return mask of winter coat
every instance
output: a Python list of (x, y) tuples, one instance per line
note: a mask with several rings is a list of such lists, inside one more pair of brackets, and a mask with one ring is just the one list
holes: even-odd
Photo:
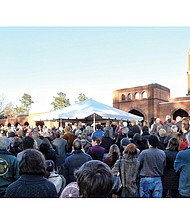
[(129, 129), (131, 131), (135, 134), (135, 133), (139, 133), (140, 135), (141, 131), (141, 130), (139, 126), (137, 125), (132, 125), (134, 126), (130, 126)]
[(66, 184), (71, 183), (69, 182), (74, 182), (76, 181), (76, 177), (74, 175), (75, 170), (79, 169), (85, 162), (92, 160), (91, 156), (85, 153), (81, 150), (74, 150), (71, 155), (66, 158), (63, 169), (63, 176), (64, 176), (66, 180)]
[(138, 157), (138, 161), (140, 162), (140, 166), (139, 171), (140, 176), (153, 177), (159, 177), (163, 176), (165, 164), (166, 164), (166, 156), (163, 150), (158, 149), (158, 148), (151, 147), (148, 149), (144, 150), (140, 153)]
[(103, 156), (105, 152), (105, 149), (99, 145), (95, 145), (97, 146), (93, 146), (89, 148), (88, 153), (92, 158), (92, 159), (97, 160), (98, 160), (102, 161), (103, 160)]
[(166, 158), (166, 165), (164, 169), (164, 174), (162, 178), (163, 188), (164, 189), (178, 189), (179, 179), (179, 175), (175, 172), (174, 167), (174, 163), (176, 156), (178, 152), (176, 151), (169, 150), (165, 150)]
[(186, 148), (188, 149), (181, 151), (177, 153), (176, 158), (174, 162), (174, 166), (175, 172), (179, 172), (180, 177), (179, 178), (179, 186), (178, 188), (180, 195), (188, 197), (190, 197), (190, 174), (189, 176), (190, 170), (190, 148)]
[(100, 145), (101, 146), (104, 148), (105, 148), (105, 153), (108, 153), (111, 145), (113, 145), (115, 143), (113, 139), (109, 137), (102, 137), (102, 141)]
[(137, 159), (137, 155), (133, 155), (127, 156), (129, 155), (124, 154), (122, 159), (117, 161), (114, 166), (112, 170), (113, 175), (116, 175), (119, 171), (122, 184), (122, 190), (121, 197), (129, 198), (130, 197), (138, 197), (138, 190), (137, 181), (138, 175), (139, 163)]
[(19, 178), (19, 170), (18, 161), (16, 157), (12, 154), (6, 150), (0, 150), (0, 197), (3, 196), (8, 186)]
[(52, 143), (55, 147), (56, 156), (56, 160), (55, 161), (56, 167), (59, 167), (63, 166), (63, 165), (65, 161), (66, 156), (66, 152), (67, 146), (68, 144), (66, 140), (61, 138), (57, 138), (53, 140)]
[(44, 156), (46, 160), (52, 160), (55, 164), (56, 157), (55, 150), (53, 148), (49, 149), (47, 147), (45, 148), (46, 147), (42, 148), (42, 145), (40, 145), (40, 149), (39, 149), (41, 153), (43, 153)]
[(19, 179), (10, 185), (8, 187), (6, 190), (5, 197), (8, 198), (57, 198), (58, 196), (56, 189), (53, 183), (52, 183), (44, 177), (43, 176), (31, 175), (22, 175)]
[(94, 137), (98, 137), (98, 138), (102, 139), (102, 138), (104, 134), (104, 133), (101, 129), (97, 129), (96, 131), (92, 133), (91, 138), (92, 140)]
[(166, 136), (162, 136), (161, 138), (158, 134), (159, 140), (160, 138), (160, 143), (158, 147), (159, 149), (164, 150), (167, 146), (167, 142), (165, 145), (165, 142)]
[(22, 142), (17, 142), (13, 143), (13, 146), (10, 146), (10, 148), (9, 152), (10, 152), (16, 156), (17, 156), (17, 154), (21, 152), (23, 150), (22, 146)]
[(64, 188), (65, 188), (66, 184), (66, 180), (63, 175), (61, 175), (57, 173), (54, 171), (50, 172), (50, 176), (49, 174), (48, 180), (54, 184), (56, 188), (56, 190), (58, 194), (59, 197), (61, 193)]
[(66, 140), (68, 144), (67, 147), (67, 152), (70, 153), (71, 153), (72, 149), (72, 146), (73, 142), (76, 138), (77, 137), (73, 134), (69, 132), (67, 133), (66, 133), (60, 137)]
[(148, 149), (148, 139), (150, 135), (150, 133), (148, 132), (143, 132), (141, 135), (141, 140), (143, 144), (144, 148), (143, 150), (146, 149)]

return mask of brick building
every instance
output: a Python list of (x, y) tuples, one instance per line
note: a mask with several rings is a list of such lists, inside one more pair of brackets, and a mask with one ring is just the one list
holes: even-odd
[(190, 50), (189, 48), (188, 57), (188, 70), (187, 74), (188, 80), (188, 94), (184, 97), (174, 98), (170, 98), (170, 89), (161, 85), (157, 84), (150, 84), (143, 86), (139, 86), (130, 88), (126, 88), (113, 91), (113, 107), (120, 109), (124, 111), (138, 115), (143, 117), (146, 121), (150, 122), (152, 117), (153, 118), (159, 117), (164, 122), (166, 115), (170, 115), (173, 120), (178, 116), (185, 117), (190, 116)]

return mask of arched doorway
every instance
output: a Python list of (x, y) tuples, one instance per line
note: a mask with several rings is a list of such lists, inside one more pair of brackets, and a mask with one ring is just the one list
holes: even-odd
[(181, 109), (176, 110), (173, 114), (173, 120), (175, 120), (177, 116), (186, 117), (188, 116), (188, 113), (184, 110), (180, 108)]
[(134, 114), (136, 115), (144, 118), (144, 115), (140, 112), (137, 110), (133, 109), (129, 111), (129, 113)]
[[(130, 113), (144, 118), (144, 116), (140, 111), (133, 109), (128, 112)], [(144, 120), (141, 121), (141, 122), (143, 126)]]

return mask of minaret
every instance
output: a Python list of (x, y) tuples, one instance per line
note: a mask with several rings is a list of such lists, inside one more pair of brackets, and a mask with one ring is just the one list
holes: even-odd
[(188, 50), (188, 72), (187, 70), (188, 78), (188, 92), (187, 96), (190, 96), (190, 47)]

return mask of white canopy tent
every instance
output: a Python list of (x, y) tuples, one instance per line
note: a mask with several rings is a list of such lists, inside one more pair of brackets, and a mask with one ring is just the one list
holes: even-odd
[(92, 99), (88, 99), (84, 101), (82, 101), (77, 103), (59, 110), (54, 111), (44, 114), (35, 117), (34, 120), (37, 121), (59, 120), (63, 119), (64, 120), (84, 120), (88, 121), (89, 120), (93, 120), (94, 122), (98, 120), (110, 119), (115, 120), (124, 120), (129, 121), (133, 120), (142, 121), (143, 117), (138, 116), (112, 107), (101, 103), (96, 101)]

